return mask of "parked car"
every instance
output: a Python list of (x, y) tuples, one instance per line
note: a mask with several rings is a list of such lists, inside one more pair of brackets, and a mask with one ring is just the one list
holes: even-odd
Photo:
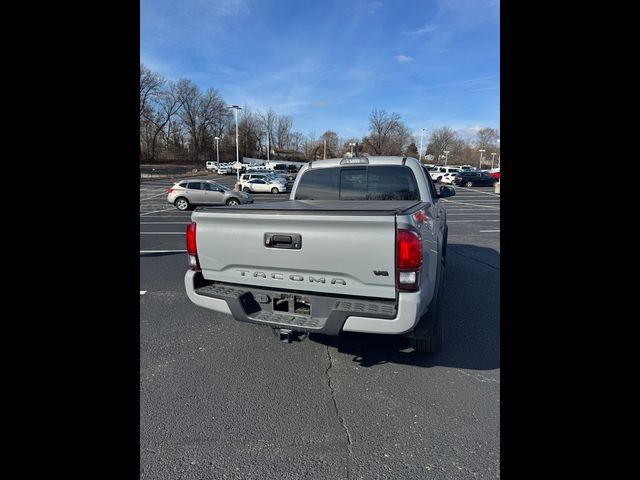
[(235, 173), (232, 167), (228, 166), (223, 166), (221, 165), (218, 169), (217, 173), (219, 174), (217, 175), (229, 175)]
[(178, 182), (168, 189), (167, 201), (172, 204), (179, 210), (183, 211), (189, 209), (193, 206), (202, 205), (228, 205), (249, 204), (254, 202), (253, 197), (248, 193), (235, 191), (225, 186), (209, 180), (197, 179), (191, 179)]
[(212, 161), (206, 161), (206, 165), (205, 167), (207, 170), (214, 171), (216, 170), (216, 162)]
[(471, 171), (467, 172), (461, 172), (454, 178), (452, 183), (455, 185), (462, 185), (467, 187), (478, 186), (494, 186), (497, 181), (496, 179), (492, 177), (489, 173), (477, 171)]
[(265, 179), (272, 181), (275, 183), (281, 183), (286, 186), (287, 179), (282, 177), (277, 174), (267, 173), (262, 172), (258, 173), (254, 172), (250, 172), (240, 175), (240, 183), (246, 182), (250, 180), (258, 178)]
[(429, 171), (429, 173), (433, 181), (437, 183), (442, 181), (443, 176), (447, 173), (456, 172), (456, 173), (461, 170), (456, 167), (435, 167), (434, 169)]
[(452, 184), (452, 182), (455, 177), (459, 172), (460, 174), (460, 170), (456, 169), (453, 169), (448, 172), (443, 174), (440, 181), (443, 183)]
[(490, 170), (489, 169), (489, 174), (495, 178), (496, 180), (500, 180), (500, 168), (495, 168)]
[(255, 178), (241, 183), (242, 189), (245, 192), (255, 192), (266, 193), (270, 192), (276, 194), (287, 191), (287, 187), (283, 184), (269, 179)]

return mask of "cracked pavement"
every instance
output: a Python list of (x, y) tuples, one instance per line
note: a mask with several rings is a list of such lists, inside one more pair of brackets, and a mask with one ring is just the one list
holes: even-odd
[[(450, 223), (450, 245), (442, 307), (447, 318), (444, 352), (434, 356), (416, 355), (403, 338), (351, 333), (337, 338), (312, 334), (306, 341), (280, 344), (268, 328), (234, 321), (231, 317), (210, 312), (193, 305), (184, 294), (183, 277), (188, 265), (184, 252), (140, 254), (140, 290), (148, 292), (140, 297), (140, 479), (439, 479), (500, 478), (499, 417), (500, 398), (499, 299), (499, 234), (478, 232), (482, 229), (499, 229), (499, 224), (483, 225), (477, 215), (465, 217), (469, 203), (482, 204), (483, 198), (479, 192), (460, 193), (461, 206), (448, 205), (449, 219), (470, 221)], [(144, 236), (147, 249), (184, 249), (182, 238)], [(179, 218), (169, 211), (168, 223)], [(153, 189), (145, 189), (144, 196), (154, 195)], [(493, 196), (484, 204), (497, 205)]]

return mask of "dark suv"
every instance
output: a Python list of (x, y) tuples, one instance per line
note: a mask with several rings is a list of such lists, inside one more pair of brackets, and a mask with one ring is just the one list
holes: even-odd
[(452, 183), (456, 185), (461, 185), (466, 187), (479, 186), (493, 186), (497, 183), (496, 179), (486, 172), (473, 171), (471, 172), (461, 172), (453, 179)]

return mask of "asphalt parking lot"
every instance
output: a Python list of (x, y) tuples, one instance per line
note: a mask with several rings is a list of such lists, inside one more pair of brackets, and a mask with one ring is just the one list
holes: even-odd
[[(166, 192), (172, 180), (144, 180), (140, 186), (140, 477), (158, 479), (453, 479), (499, 478), (500, 362), (499, 338), (500, 198), (491, 187), (456, 187), (457, 195), (446, 200), (449, 234), (446, 279), (442, 305), (445, 322), (445, 346), (441, 353), (429, 357), (414, 352), (402, 338), (361, 334), (336, 337), (313, 336), (302, 342), (279, 344), (269, 328), (237, 322), (228, 316), (207, 311), (192, 304), (184, 293), (183, 279), (187, 266), (184, 233), (192, 212), (180, 212), (166, 202)], [(285, 200), (289, 194), (254, 194), (255, 202)], [(223, 184), (233, 185), (236, 176), (214, 177)]]

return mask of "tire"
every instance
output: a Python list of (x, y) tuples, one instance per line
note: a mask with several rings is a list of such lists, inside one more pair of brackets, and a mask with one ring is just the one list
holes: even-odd
[(446, 262), (446, 257), (448, 241), (448, 227), (446, 227), (445, 230), (443, 237), (442, 248), (441, 263), (443, 267), (445, 266)]
[(226, 203), (227, 206), (239, 205), (240, 202), (235, 198), (230, 198)]
[(440, 177), (437, 177), (436, 182), (436, 183), (440, 183), (442, 179), (441, 175)]
[(271, 193), (274, 194), (278, 194), (279, 192), (278, 188), (274, 187), (271, 189)]
[(474, 184), (470, 181), (466, 182), (465, 186), (468, 188), (472, 187), (473, 185)]
[(444, 264), (440, 268), (440, 274), (434, 297), (429, 305), (427, 312), (419, 321), (418, 324), (412, 333), (408, 335), (410, 344), (416, 352), (431, 354), (437, 353), (441, 351), (444, 343), (444, 335), (440, 305), (440, 295), (441, 287), (444, 282)]
[(175, 200), (174, 205), (177, 209), (181, 211), (185, 211), (189, 209), (190, 208), (190, 204), (188, 200), (184, 197), (180, 197)]
[(441, 319), (438, 319), (435, 324), (435, 328), (430, 338), (414, 338), (410, 340), (411, 346), (417, 351), (415, 352), (432, 354), (441, 352), (444, 341)]
[(249, 193), (251, 192), (250, 188), (246, 187), (244, 187), (243, 190), (244, 192)]

